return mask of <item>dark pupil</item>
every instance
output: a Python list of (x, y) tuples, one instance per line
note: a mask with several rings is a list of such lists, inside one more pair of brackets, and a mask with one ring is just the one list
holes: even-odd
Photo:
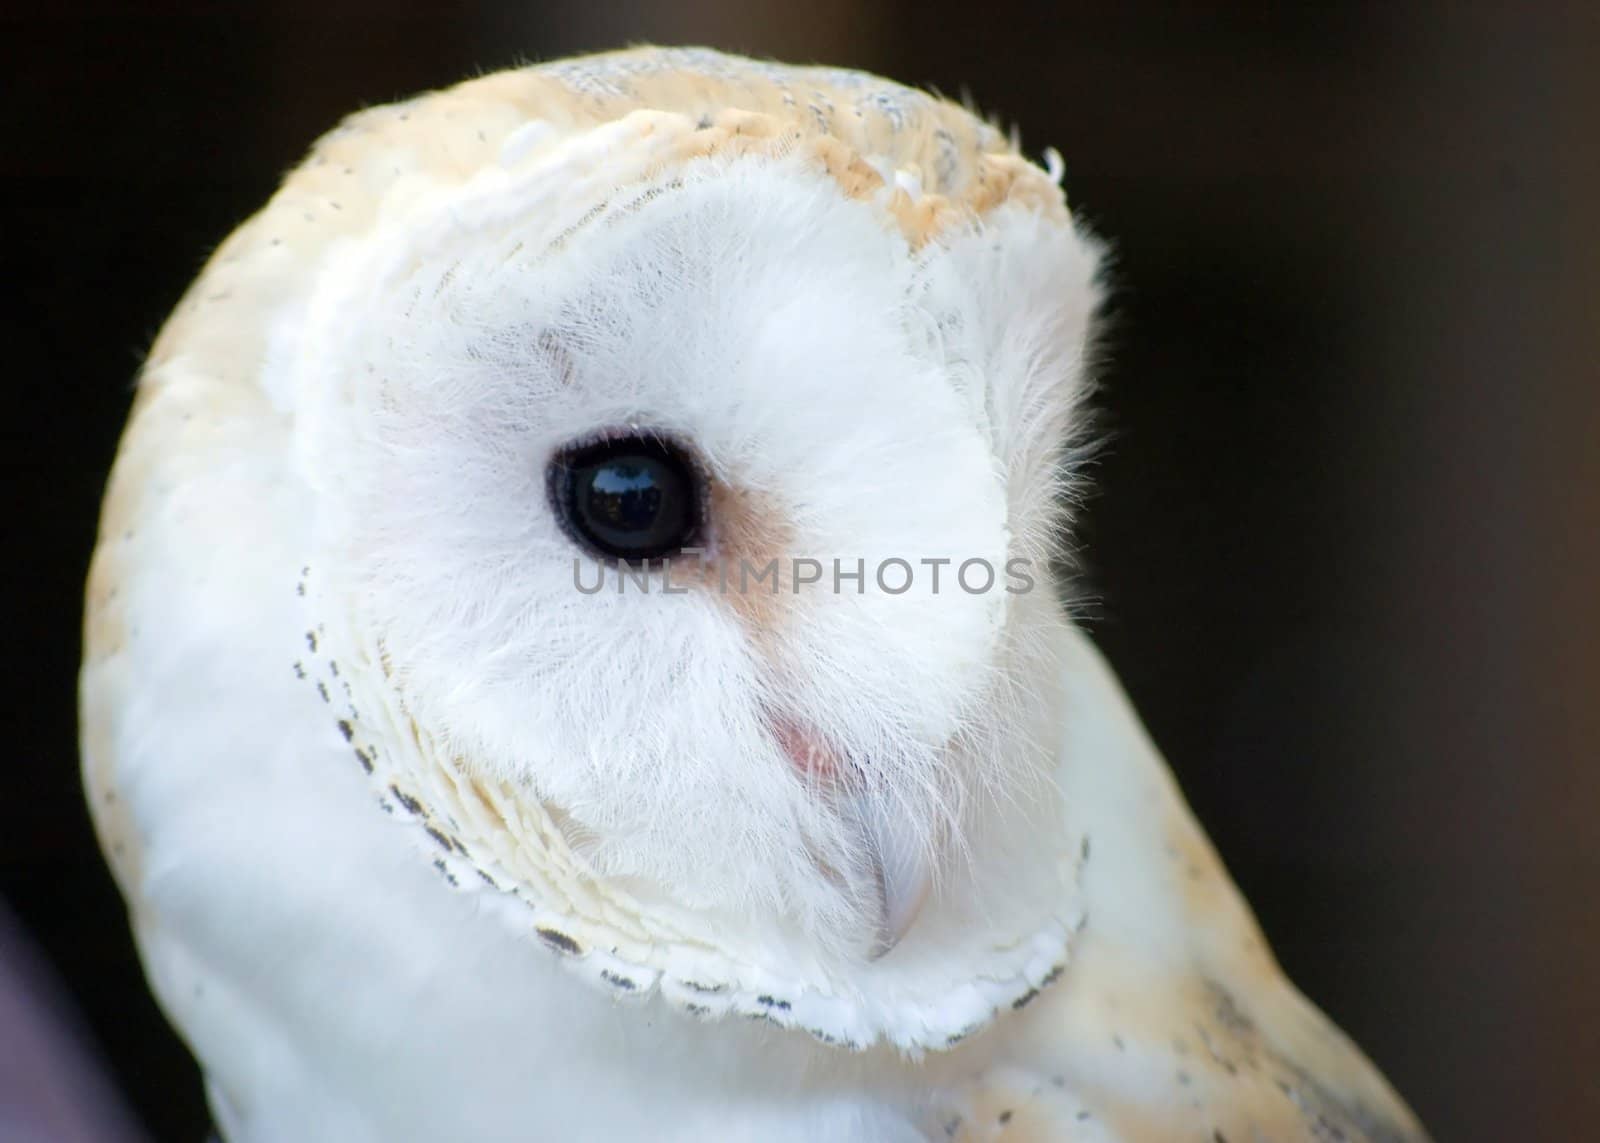
[(558, 458), (551, 473), (557, 506), (574, 538), (603, 554), (636, 560), (671, 555), (690, 541), (695, 524), (696, 496), (689, 466), (676, 448), (650, 437), (629, 437), (581, 447)]

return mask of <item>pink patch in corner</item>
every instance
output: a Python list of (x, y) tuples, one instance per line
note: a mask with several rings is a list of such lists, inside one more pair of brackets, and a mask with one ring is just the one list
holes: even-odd
[(835, 750), (820, 736), (786, 717), (770, 717), (769, 722), (775, 740), (802, 777), (813, 782), (831, 784), (837, 779), (841, 770), (840, 758)]

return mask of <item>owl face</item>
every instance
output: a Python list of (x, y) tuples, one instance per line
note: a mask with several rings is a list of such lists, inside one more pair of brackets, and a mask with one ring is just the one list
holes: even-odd
[[(269, 386), (302, 424), (296, 463), (315, 494), (315, 621), (327, 639), (370, 664), (368, 683), (439, 774), (502, 785), (516, 801), (543, 806), (586, 873), (725, 928), (845, 960), (873, 961), (973, 877), (1005, 880), (1008, 855), (1057, 823), (1048, 785), (1054, 723), (1031, 647), (1057, 614), (1050, 558), (1060, 543), (1062, 474), (1092, 293), (1093, 251), (1061, 223), (1019, 203), (909, 232), (884, 193), (864, 195), (800, 147), (752, 153), (696, 147), (688, 124), (689, 155), (637, 157), (612, 130), (578, 137), (526, 161), (394, 201), (366, 237), (339, 246), (273, 344)], [(653, 120), (638, 141), (669, 134)]]

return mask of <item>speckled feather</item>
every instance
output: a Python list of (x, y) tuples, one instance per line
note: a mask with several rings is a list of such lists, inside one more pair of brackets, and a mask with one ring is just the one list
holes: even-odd
[[(153, 345), (110, 484), (88, 590), (82, 691), (84, 776), (101, 841), (126, 897), (154, 990), (207, 1069), (214, 1108), (229, 1139), (555, 1138), (1097, 1140), (1423, 1140), (1423, 1130), (1360, 1052), (1290, 986), (1109, 672), (1081, 634), (1062, 624), (1049, 635), (1063, 706), (1055, 776), (1068, 819), (1043, 849), (1061, 861), (1060, 898), (1005, 916), (993, 949), (977, 934), (918, 984), (888, 959), (878, 975), (760, 962), (759, 945), (693, 931), (692, 917), (649, 908), (584, 872), (556, 808), (442, 762), (402, 703), (385, 715), (385, 651), (350, 636), (323, 597), (301, 490), (285, 473), (295, 398), (276, 381), (284, 328), (302, 313), (321, 268), (351, 244), (489, 177), (513, 179), (557, 153), (573, 194), (655, 184), (701, 159), (811, 171), (898, 233), (910, 254), (952, 243), (979, 223), (1072, 228), (1055, 178), (1022, 158), (1008, 139), (960, 107), (860, 73), (756, 63), (706, 51), (644, 49), (502, 73), (352, 117), (320, 141), (268, 206), (221, 246)], [(960, 1037), (941, 1005), (970, 975), (985, 1008)], [(1058, 935), (1001, 973), (995, 959), (1033, 927)], [(794, 1015), (812, 993), (837, 999), (821, 1029)], [(896, 997), (873, 1007), (873, 980)]]

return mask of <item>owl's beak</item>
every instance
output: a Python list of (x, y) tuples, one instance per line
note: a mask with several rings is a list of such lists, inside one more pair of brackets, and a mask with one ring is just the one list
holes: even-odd
[(849, 764), (825, 742), (789, 718), (776, 717), (769, 720), (776, 741), (798, 771), (820, 787), (834, 790), (834, 810), (856, 836), (878, 904), (877, 925), (867, 957), (876, 961), (893, 949), (910, 929), (926, 902), (932, 884), (932, 867), (926, 840), (917, 836), (902, 809), (882, 793), (848, 788)]
[(869, 794), (850, 794), (839, 799), (838, 810), (841, 818), (856, 829), (872, 875), (879, 905), (877, 929), (868, 957), (875, 961), (890, 952), (909, 930), (923, 908), (931, 888), (932, 869), (924, 841), (906, 826), (906, 816), (882, 797)]

